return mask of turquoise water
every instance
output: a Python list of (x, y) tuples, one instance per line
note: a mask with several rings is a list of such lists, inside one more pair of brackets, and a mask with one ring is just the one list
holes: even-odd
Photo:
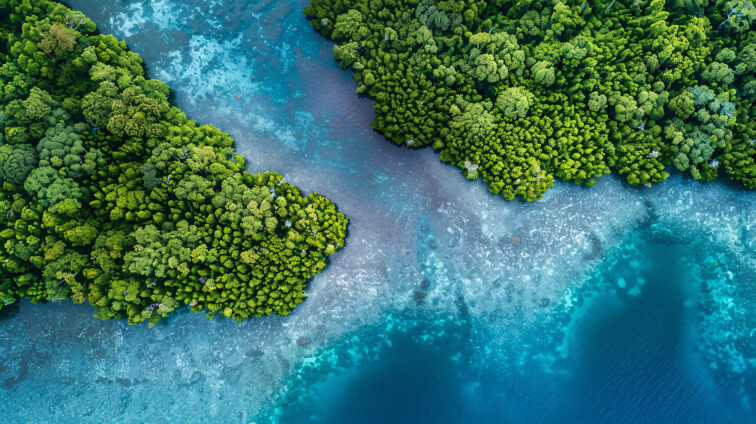
[(737, 423), (754, 421), (756, 401), (756, 194), (719, 182), (703, 185), (677, 175), (651, 189), (629, 188), (610, 175), (589, 189), (559, 182), (538, 204), (511, 203), (489, 195), (482, 183), (466, 181), (456, 169), (441, 164), (432, 151), (411, 152), (395, 147), (370, 130), (372, 103), (354, 95), (355, 83), (331, 58), (331, 44), (313, 32), (301, 13), (307, 1), (79, 0), (68, 2), (98, 22), (102, 31), (126, 40), (145, 60), (149, 73), (173, 87), (177, 103), (191, 118), (231, 132), (253, 171), (275, 169), (306, 192), (316, 190), (334, 200), (351, 219), (349, 243), (310, 284), (307, 301), (286, 318), (270, 317), (239, 323), (182, 312), (153, 328), (95, 320), (91, 306), (65, 302), (41, 305), (24, 304), (0, 317), (0, 422), (141, 422), (171, 417), (174, 422), (289, 423), (636, 422)]

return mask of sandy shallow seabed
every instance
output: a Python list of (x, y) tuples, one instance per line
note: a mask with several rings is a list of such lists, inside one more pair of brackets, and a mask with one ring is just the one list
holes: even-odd
[(718, 181), (703, 185), (677, 175), (651, 189), (628, 188), (612, 174), (590, 189), (559, 182), (540, 202), (525, 204), (490, 196), (481, 182), (467, 182), (457, 169), (441, 164), (433, 151), (410, 152), (395, 147), (371, 130), (372, 103), (354, 95), (355, 83), (332, 60), (331, 44), (312, 31), (301, 13), (307, 1), (107, 1), (68, 1), (143, 56), (150, 75), (171, 85), (179, 107), (200, 124), (212, 124), (233, 135), (252, 172), (274, 169), (306, 192), (316, 191), (334, 200), (351, 221), (347, 245), (309, 285), (308, 299), (289, 316), (254, 319), (240, 324), (220, 318), (208, 323), (203, 314), (179, 313), (154, 328), (95, 320), (90, 305), (24, 303), (0, 319), (0, 422), (88, 421), (138, 422), (170, 416), (177, 422), (382, 422), (376, 416), (395, 422), (477, 422), (626, 421), (744, 422), (753, 417), (756, 365), (756, 194)]

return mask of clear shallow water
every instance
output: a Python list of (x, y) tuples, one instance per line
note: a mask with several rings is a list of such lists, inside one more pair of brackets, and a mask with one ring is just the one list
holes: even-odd
[[(611, 175), (589, 190), (560, 182), (540, 203), (524, 204), (489, 196), (481, 182), (466, 182), (456, 169), (442, 165), (432, 151), (410, 152), (395, 147), (370, 130), (372, 102), (356, 98), (350, 73), (339, 70), (331, 58), (331, 44), (313, 32), (301, 13), (306, 1), (76, 1), (69, 2), (99, 23), (102, 31), (124, 39), (144, 58), (151, 76), (164, 80), (174, 89), (178, 106), (199, 123), (210, 123), (233, 134), (252, 171), (275, 169), (306, 192), (315, 190), (335, 200), (351, 220), (349, 243), (309, 286), (309, 299), (287, 318), (271, 317), (239, 323), (220, 319), (212, 322), (186, 311), (151, 329), (95, 320), (89, 305), (26, 303), (0, 321), (0, 422), (138, 422), (170, 416), (177, 422), (431, 422), (747, 422), (753, 420), (756, 390), (756, 195), (719, 183), (701, 184), (676, 176), (652, 189), (628, 188)], [(296, 342), (304, 336), (312, 341), (304, 347)]]

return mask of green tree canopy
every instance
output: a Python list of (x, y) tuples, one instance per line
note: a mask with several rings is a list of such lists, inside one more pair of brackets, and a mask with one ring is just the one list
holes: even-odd
[[(81, 14), (51, 1), (0, 1), (0, 54), (0, 259), (0, 308), (24, 298), (36, 302), (66, 298), (92, 304), (101, 319), (127, 318), (129, 323), (156, 322), (183, 305), (212, 318), (217, 312), (240, 321), (250, 317), (274, 314), (286, 315), (304, 300), (307, 281), (325, 268), (329, 256), (345, 245), (347, 220), (331, 201), (315, 193), (305, 196), (276, 173), (249, 174), (243, 158), (232, 150), (233, 138), (212, 126), (198, 126), (169, 102), (169, 88), (162, 82), (145, 78), (141, 58), (115, 37), (97, 34), (95, 24)], [(362, 37), (369, 32), (356, 10), (334, 21), (345, 37)], [(357, 66), (364, 49), (357, 43), (335, 50), (343, 55), (343, 66)], [(390, 42), (400, 35), (386, 31)]]

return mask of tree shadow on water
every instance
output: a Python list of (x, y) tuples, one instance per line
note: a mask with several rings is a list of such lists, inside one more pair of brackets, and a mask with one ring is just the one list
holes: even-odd
[(0, 321), (9, 320), (15, 317), (20, 311), (20, 306), (18, 303), (14, 303), (14, 304), (2, 306), (0, 309)]

